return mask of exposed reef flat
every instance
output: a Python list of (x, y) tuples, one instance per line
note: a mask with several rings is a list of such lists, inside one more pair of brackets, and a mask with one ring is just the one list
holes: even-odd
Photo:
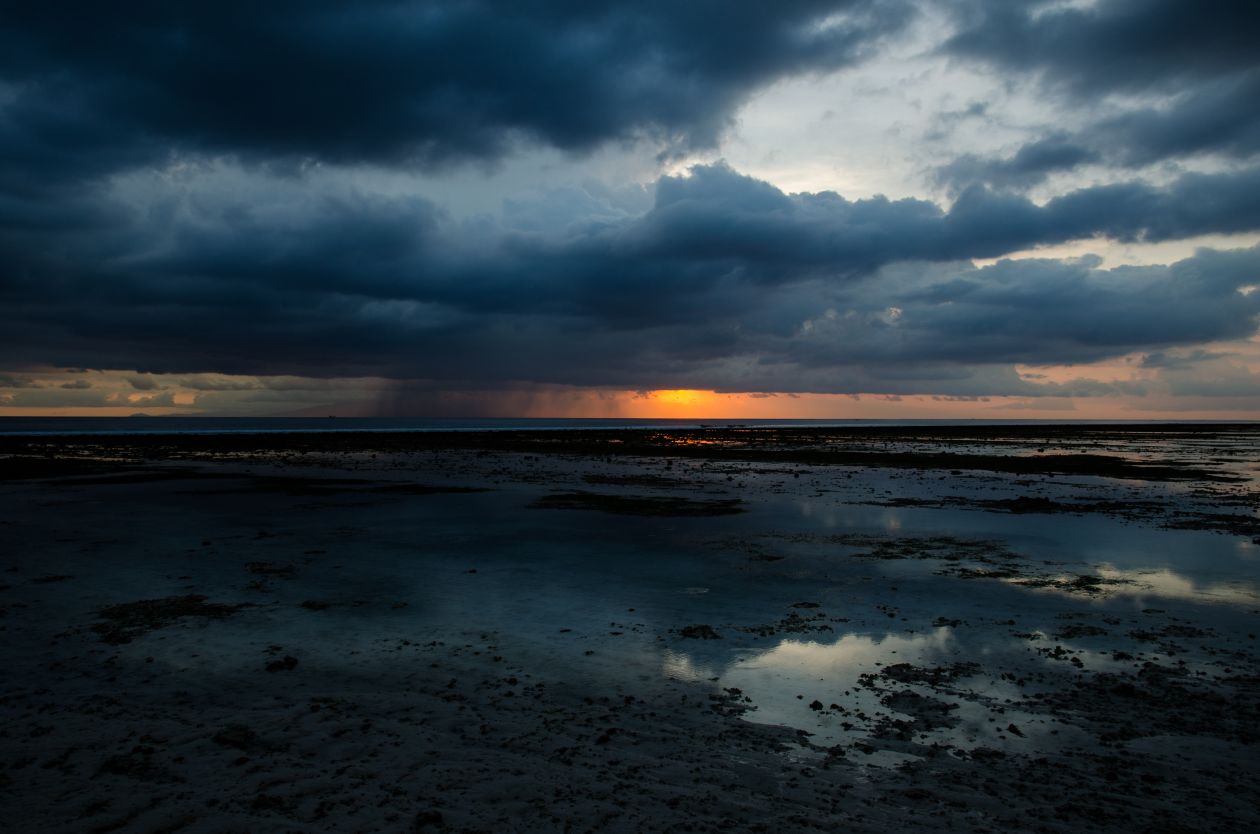
[[(927, 428), (867, 427), (841, 428), (769, 427), (655, 430), (645, 429), (617, 430), (358, 432), (171, 435), (159, 433), (92, 439), (76, 437), (72, 444), (82, 451), (97, 446), (142, 459), (175, 459), (222, 455), (272, 455), (338, 452), (417, 453), (427, 451), (475, 450), (483, 452), (645, 457), (662, 455), (708, 461), (740, 461), (788, 464), (989, 471), (1013, 474), (1089, 475), (1147, 480), (1237, 481), (1227, 467), (1240, 452), (1236, 442), (1256, 439), (1255, 424), (1138, 424), (1134, 425), (943, 426)], [(57, 455), (66, 447), (57, 437), (0, 437), (0, 454), (34, 454), (51, 447)], [(1134, 445), (1153, 451), (1156, 456), (1116, 454), (1121, 446), (1132, 452)], [(32, 477), (41, 471), (39, 461), (24, 460), (21, 469)], [(41, 465), (53, 467), (74, 466), (55, 459)]]
[(1259, 826), (1260, 667), (1255, 638), (1260, 607), (1260, 427), (1246, 425), (885, 428), (0, 437), (0, 653), (0, 815), (17, 830), (80, 832), (377, 831), (955, 831), (1078, 832), (1250, 830)]

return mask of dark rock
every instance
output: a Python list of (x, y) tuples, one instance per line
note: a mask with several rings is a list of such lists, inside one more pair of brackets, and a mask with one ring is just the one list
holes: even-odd
[(272, 661), (266, 664), (266, 671), (271, 672), (286, 671), (294, 669), (298, 664), (298, 660), (291, 656), (286, 655), (283, 659)]
[(230, 724), (217, 732), (211, 739), (217, 744), (241, 750), (247, 750), (255, 746), (258, 741), (258, 736), (250, 727), (240, 724)]
[(412, 830), (418, 832), (427, 828), (441, 826), (444, 824), (444, 818), (442, 814), (435, 810), (426, 810), (418, 813), (415, 818), (412, 825)]

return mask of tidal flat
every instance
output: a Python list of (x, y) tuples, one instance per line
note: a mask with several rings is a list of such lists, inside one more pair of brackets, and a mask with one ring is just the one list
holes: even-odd
[(253, 434), (0, 437), (0, 817), (16, 832), (773, 832), (816, 831), (1169, 832), (1257, 830), (1260, 768), (1260, 424), (1211, 424)]

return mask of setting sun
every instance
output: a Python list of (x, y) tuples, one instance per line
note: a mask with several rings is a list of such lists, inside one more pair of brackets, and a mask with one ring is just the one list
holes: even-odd
[(712, 391), (693, 389), (660, 389), (641, 393), (629, 399), (625, 404), (626, 416), (641, 417), (694, 417), (717, 416), (724, 411), (727, 398)]

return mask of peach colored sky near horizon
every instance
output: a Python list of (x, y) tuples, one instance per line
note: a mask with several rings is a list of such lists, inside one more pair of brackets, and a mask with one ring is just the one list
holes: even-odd
[[(219, 390), (197, 390), (188, 386), (188, 377), (156, 383), (151, 390), (133, 390), (128, 381), (136, 376), (97, 371), (75, 374), (74, 382), (22, 390), (47, 394), (42, 405), (0, 404), (0, 416), (126, 416), (130, 414), (232, 416), (484, 416), (488, 417), (754, 419), (1183, 419), (1234, 420), (1260, 418), (1260, 402), (1238, 398), (1141, 396), (1029, 397), (1018, 396), (954, 397), (921, 395), (721, 393), (694, 389), (641, 391), (567, 388), (552, 388), (493, 391), (432, 391), (399, 398), (394, 384), (383, 380), (306, 380), (288, 377), (283, 384), (253, 379), (217, 380)], [(206, 380), (190, 380), (194, 384), (207, 386)], [(58, 395), (69, 402), (57, 406)]]

